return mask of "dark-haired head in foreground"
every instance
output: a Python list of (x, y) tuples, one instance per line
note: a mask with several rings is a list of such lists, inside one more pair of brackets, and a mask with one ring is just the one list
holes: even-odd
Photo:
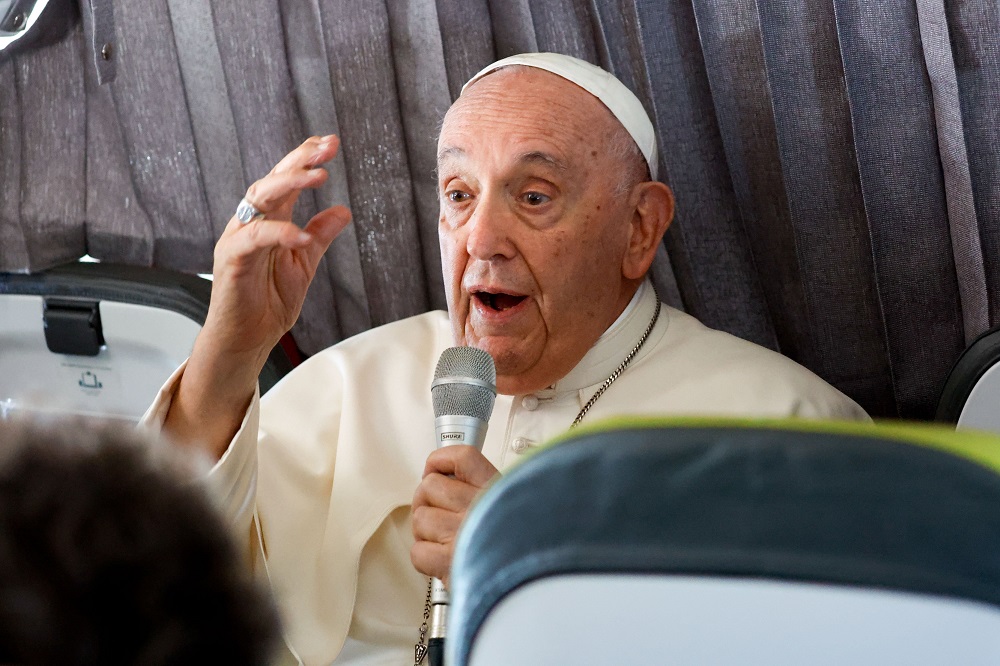
[(132, 430), (67, 423), (32, 426), (0, 421), (0, 663), (80, 665), (85, 664), (189, 664), (196, 663), (267, 664), (277, 636), (277, 618), (269, 600), (252, 582), (223, 525), (200, 489), (184, 480), (151, 445)]

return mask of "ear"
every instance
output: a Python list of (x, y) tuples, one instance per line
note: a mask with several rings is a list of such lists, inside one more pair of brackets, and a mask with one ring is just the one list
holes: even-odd
[(659, 181), (649, 181), (638, 185), (633, 193), (636, 202), (629, 232), (629, 242), (622, 262), (622, 274), (626, 279), (635, 280), (644, 277), (652, 263), (663, 236), (672, 221), (674, 213), (674, 198), (669, 187)]

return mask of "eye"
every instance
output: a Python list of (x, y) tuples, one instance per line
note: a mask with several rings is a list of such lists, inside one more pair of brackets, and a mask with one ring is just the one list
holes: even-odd
[(522, 195), (522, 200), (530, 206), (540, 206), (552, 200), (549, 196), (536, 192), (528, 192)]
[(470, 198), (469, 194), (465, 192), (457, 190), (449, 190), (445, 195), (448, 199), (450, 201), (454, 203), (460, 203), (466, 201)]

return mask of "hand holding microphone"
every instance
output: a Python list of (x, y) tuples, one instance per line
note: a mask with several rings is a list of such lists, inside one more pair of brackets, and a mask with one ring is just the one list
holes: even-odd
[(440, 657), (445, 632), (447, 605), (446, 583), (453, 553), (455, 535), (470, 505), (478, 493), (499, 472), (480, 452), (495, 398), (495, 369), (492, 358), (482, 350), (466, 347), (452, 347), (441, 354), (432, 386), (437, 450), (428, 457), (422, 481), (415, 494), (413, 504), (413, 529), (416, 541), (411, 552), (411, 559), (418, 570), (433, 577), (431, 599), (432, 609), (429, 644), (432, 666)]

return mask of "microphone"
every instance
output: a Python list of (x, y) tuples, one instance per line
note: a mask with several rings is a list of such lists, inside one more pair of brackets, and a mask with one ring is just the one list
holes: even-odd
[[(431, 387), (437, 447), (459, 444), (472, 445), (481, 451), (485, 438), (489, 419), (493, 409), (496, 393), (496, 373), (494, 361), (487, 352), (473, 347), (450, 347), (440, 355)], [(449, 598), (443, 582), (435, 578), (431, 585), (431, 618), (428, 643), (430, 666), (442, 666)]]

